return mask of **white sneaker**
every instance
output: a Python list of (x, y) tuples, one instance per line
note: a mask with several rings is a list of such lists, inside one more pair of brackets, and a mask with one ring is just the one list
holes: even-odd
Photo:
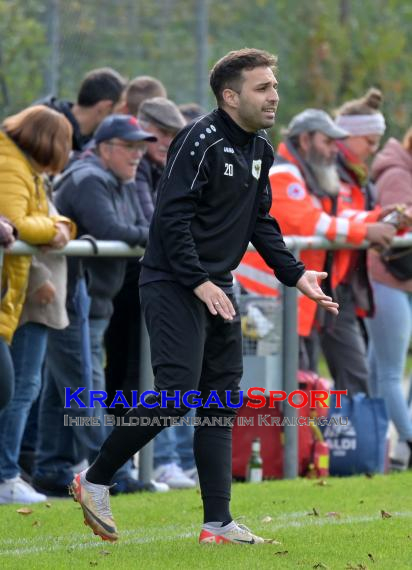
[(200, 534), (199, 539), (199, 544), (222, 544), (229, 543), (242, 545), (243, 544), (247, 544), (254, 545), (264, 543), (266, 540), (252, 533), (249, 528), (242, 524), (241, 525), (233, 521), (222, 528), (212, 528), (207, 524), (204, 525)]
[(183, 471), (177, 464), (173, 463), (161, 465), (154, 470), (154, 479), (159, 482), (167, 484), (170, 488), (175, 489), (183, 489), (194, 488), (196, 485), (194, 481), (185, 475)]
[(24, 503), (26, 504), (42, 502), (47, 500), (47, 497), (43, 494), (39, 493), (19, 476), (10, 479), (6, 479), (4, 482), (0, 483), (0, 504), (20, 503)]
[(85, 524), (93, 530), (94, 534), (99, 536), (104, 540), (115, 542), (118, 538), (117, 528), (110, 507), (109, 486), (89, 482), (86, 478), (86, 470), (74, 476), (73, 482), (69, 485), (69, 492), (75, 501), (79, 503), (83, 511)]
[(190, 479), (195, 482), (196, 486), (197, 485), (199, 484), (199, 480), (197, 468), (195, 467), (193, 467), (193, 468), (185, 470), (183, 470), (184, 474)]
[(159, 492), (163, 493), (164, 492), (168, 492), (170, 489), (169, 485), (163, 482), (155, 481), (157, 480), (152, 479), (151, 481), (150, 479), (148, 490), (152, 492)]

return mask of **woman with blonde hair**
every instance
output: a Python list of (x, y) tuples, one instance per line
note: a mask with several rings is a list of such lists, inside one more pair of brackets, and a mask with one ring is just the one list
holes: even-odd
[[(75, 233), (75, 226), (68, 218), (58, 215), (50, 215), (45, 186), (46, 175), (59, 173), (67, 163), (71, 147), (72, 127), (64, 116), (49, 108), (38, 105), (26, 109), (3, 120), (0, 131), (0, 214), (7, 217), (18, 231), (20, 239), (32, 245), (42, 245), (54, 248), (63, 248)], [(7, 414), (7, 409), (15, 395), (19, 397), (19, 404), (24, 405), (24, 410), (13, 419), (13, 429), (22, 434), (30, 406), (38, 392), (39, 386), (31, 386), (29, 391), (22, 377), (16, 373), (16, 361), (10, 351), (10, 345), (19, 322), (25, 300), (31, 262), (31, 256), (5, 255), (1, 278), (0, 331), (0, 348), (3, 358), (0, 362), (0, 401), (2, 406), (0, 424)], [(19, 474), (13, 476), (3, 471), (0, 460), (0, 503), (15, 502), (35, 502), (46, 499), (37, 493), (20, 478)], [(2, 440), (5, 430), (0, 429), (0, 448), (4, 454), (7, 443)], [(7, 426), (11, 429), (9, 417)]]

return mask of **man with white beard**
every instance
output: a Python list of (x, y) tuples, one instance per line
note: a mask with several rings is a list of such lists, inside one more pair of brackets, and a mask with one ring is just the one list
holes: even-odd
[[(272, 193), (272, 207), (270, 212), (278, 221), (284, 235), (318, 236), (346, 244), (358, 245), (365, 239), (382, 247), (387, 247), (396, 231), (390, 225), (379, 221), (386, 213), (378, 209), (366, 211), (365, 197), (340, 181), (336, 161), (338, 149), (336, 141), (347, 137), (348, 133), (335, 124), (325, 111), (314, 109), (307, 109), (294, 117), (290, 123), (283, 142), (279, 145), (274, 165), (269, 173)], [(339, 302), (341, 309), (338, 319), (330, 319), (310, 301), (303, 297), (299, 297), (298, 330), (301, 340), (300, 368), (317, 370), (317, 352), (314, 331), (319, 331), (326, 358), (331, 369), (339, 371), (334, 375), (335, 388), (348, 390), (349, 394), (367, 391), (367, 368), (364, 341), (356, 316), (357, 305), (352, 285), (347, 286), (354, 270), (353, 260), (357, 253), (352, 250), (306, 250), (301, 252), (301, 258), (305, 265), (320, 271), (328, 271), (329, 276), (323, 288)], [(266, 276), (266, 266), (256, 252), (248, 252), (243, 259), (236, 276), (241, 283), (248, 291), (260, 294), (274, 294), (274, 285), (268, 286)], [(340, 366), (343, 358), (350, 366)]]

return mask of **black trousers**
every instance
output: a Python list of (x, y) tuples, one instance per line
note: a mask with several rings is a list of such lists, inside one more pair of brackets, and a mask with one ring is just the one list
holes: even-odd
[(340, 311), (331, 330), (324, 329), (320, 335), (321, 346), (331, 374), (334, 380), (335, 388), (341, 390), (347, 389), (350, 396), (360, 392), (368, 393), (368, 376), (367, 353), (365, 339), (357, 317), (353, 293), (350, 285), (340, 285), (337, 289), (337, 297), (340, 307)]
[[(194, 448), (203, 500), (220, 498), (228, 501), (230, 497), (231, 475), (231, 421), (235, 419), (236, 409), (226, 405), (228, 390), (232, 404), (239, 402), (239, 389), (242, 372), (242, 349), (240, 316), (238, 311), (233, 321), (225, 321), (219, 316), (212, 316), (204, 303), (197, 298), (192, 291), (172, 281), (159, 281), (143, 286), (140, 291), (142, 307), (150, 338), (151, 355), (156, 391), (165, 390), (170, 396), (176, 391), (200, 390), (204, 402), (214, 389), (224, 407), (199, 407), (196, 415), (201, 418), (221, 417), (220, 423), (225, 424), (224, 418), (228, 418), (226, 425), (209, 426), (204, 422), (195, 428)], [(103, 445), (99, 455), (89, 472), (91, 482), (106, 482), (122, 464), (154, 437), (163, 429), (162, 425), (117, 426)], [(165, 410), (160, 407), (148, 409), (141, 405), (128, 411), (124, 418), (148, 418), (153, 422), (154, 418), (181, 417), (188, 411), (184, 406), (176, 407), (172, 401)]]

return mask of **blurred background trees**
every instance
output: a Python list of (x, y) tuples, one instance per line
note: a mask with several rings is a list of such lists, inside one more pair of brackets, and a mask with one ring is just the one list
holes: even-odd
[(111, 66), (130, 78), (143, 73), (157, 76), (166, 84), (170, 97), (180, 103), (196, 100), (211, 108), (215, 104), (207, 86), (207, 73), (214, 61), (230, 50), (246, 46), (264, 48), (279, 56), (278, 76), (281, 101), (276, 130), (285, 125), (293, 114), (308, 106), (321, 107), (331, 111), (346, 99), (360, 96), (372, 85), (381, 88), (385, 97), (385, 113), (389, 127), (388, 134), (399, 135), (412, 124), (412, 103), (410, 95), (412, 86), (410, 30), (412, 26), (412, 3), (407, 0), (317, 0), (306, 2), (299, 0), (180, 0), (73, 0), (0, 0), (0, 115), (4, 116), (51, 92), (63, 98), (73, 99), (84, 73), (94, 67)]

